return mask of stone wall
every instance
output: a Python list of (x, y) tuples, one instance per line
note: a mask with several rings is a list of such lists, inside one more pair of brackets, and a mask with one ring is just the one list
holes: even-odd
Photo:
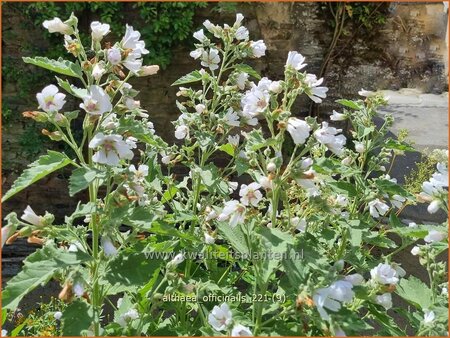
[[(431, 3), (386, 3), (387, 22), (364, 36), (356, 35), (349, 44), (338, 45), (339, 54), (326, 72), (324, 84), (330, 88), (329, 95), (320, 109), (324, 113), (329, 112), (335, 99), (355, 97), (361, 88), (372, 90), (383, 89), (418, 88), (425, 92), (440, 93), (448, 90), (446, 67), (447, 55), (445, 40), (447, 25), (447, 17), (441, 2)], [(253, 39), (264, 39), (268, 48), (267, 56), (251, 63), (261, 74), (273, 79), (281, 78), (288, 50), (296, 50), (306, 56), (309, 72), (318, 72), (332, 37), (332, 29), (328, 26), (329, 19), (318, 3), (291, 2), (287, 3), (239, 3), (238, 8), (246, 17), (246, 24)], [(179, 115), (174, 102), (177, 89), (170, 86), (176, 79), (198, 67), (197, 63), (189, 57), (190, 46), (181, 45), (173, 49), (173, 60), (170, 66), (155, 76), (133, 80), (133, 84), (141, 91), (140, 99), (142, 106), (148, 110), (154, 122), (156, 131), (169, 141), (173, 141), (173, 127), (170, 122)], [(36, 83), (35, 90), (29, 93), (29, 98), (18, 98), (17, 84), (3, 82), (3, 97), (12, 103), (9, 107), (13, 112), (12, 122), (2, 127), (3, 170), (2, 175), (2, 189), (4, 193), (29, 161), (19, 142), (20, 135), (24, 133), (29, 122), (21, 117), (21, 112), (36, 108), (35, 93), (43, 87), (44, 83)], [(44, 179), (34, 186), (19, 194), (2, 206), (3, 216), (13, 210), (20, 213), (29, 203), (39, 213), (47, 209), (61, 219), (73, 210), (75, 203), (68, 195), (66, 185), (67, 174), (63, 172)], [(2, 38), (3, 56), (17, 58), (19, 67), (24, 45), (33, 45), (43, 53), (50, 47), (42, 37), (43, 28), (24, 23), (25, 18), (17, 11), (8, 12), (4, 7), (3, 14)], [(218, 13), (208, 8), (201, 10), (195, 18), (197, 28), (207, 18), (216, 23), (234, 22), (234, 13)], [(295, 108), (300, 115), (308, 111), (310, 103), (307, 99), (299, 101)], [(34, 68), (28, 66), (27, 71), (36, 72)]]

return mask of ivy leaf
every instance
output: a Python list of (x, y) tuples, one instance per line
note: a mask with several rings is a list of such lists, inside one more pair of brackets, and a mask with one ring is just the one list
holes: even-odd
[(26, 63), (35, 65), (49, 70), (57, 73), (73, 77), (82, 78), (82, 70), (80, 66), (72, 62), (60, 58), (56, 60), (49, 59), (45, 57), (36, 57), (32, 58), (28, 57), (23, 57), (23, 61)]
[(48, 150), (47, 155), (43, 155), (37, 160), (29, 165), (29, 168), (25, 169), (21, 176), (16, 180), (11, 188), (4, 196), (0, 202), (4, 202), (19, 192), (51, 173), (57, 170), (66, 166), (72, 162), (66, 155), (62, 153)]
[(336, 102), (346, 107), (351, 108), (355, 110), (360, 110), (363, 108), (359, 104), (354, 101), (343, 99), (338, 99), (340, 100), (336, 100)]
[(77, 299), (65, 308), (62, 318), (62, 336), (82, 336), (83, 331), (88, 330), (90, 326), (93, 321), (93, 311), (92, 307), (83, 300)]
[(74, 170), (69, 180), (69, 195), (73, 197), (76, 193), (88, 188), (91, 183), (97, 178), (104, 178), (106, 174), (99, 170), (82, 167), (83, 168), (78, 168)]
[(24, 296), (40, 285), (46, 284), (58, 270), (73, 265), (78, 265), (91, 259), (90, 256), (82, 252), (69, 252), (65, 250), (57, 248), (52, 242), (32, 254), (24, 261), (24, 265), (22, 271), (10, 280), (3, 292), (2, 297), (2, 305), (4, 309), (15, 310)]
[(202, 74), (197, 70), (196, 70), (192, 72), (186, 75), (185, 75), (173, 83), (172, 86), (180, 85), (185, 84), (197, 82), (201, 80), (202, 78)]
[(260, 80), (261, 78), (260, 74), (250, 66), (246, 64), (237, 64), (236, 66), (235, 64), (235, 69), (240, 72), (244, 72), (257, 79)]
[(419, 307), (423, 310), (428, 308), (432, 305), (432, 301), (433, 295), (431, 289), (427, 285), (417, 278), (412, 276), (407, 279), (402, 279), (397, 287), (396, 292), (398, 295), (407, 301)]

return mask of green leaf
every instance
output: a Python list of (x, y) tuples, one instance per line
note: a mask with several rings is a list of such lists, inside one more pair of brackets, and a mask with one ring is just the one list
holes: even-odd
[(232, 144), (228, 143), (220, 146), (219, 149), (220, 150), (226, 153), (231, 156), (234, 156), (235, 152), (235, 148)]
[(32, 254), (24, 261), (24, 265), (21, 272), (9, 281), (2, 295), (2, 305), (4, 309), (15, 310), (22, 298), (35, 288), (48, 282), (58, 270), (90, 260), (90, 256), (82, 252), (68, 252), (65, 250), (57, 248), (52, 242)]
[(69, 196), (73, 196), (77, 193), (89, 187), (90, 184), (97, 178), (105, 178), (105, 173), (95, 169), (90, 169), (83, 167), (75, 169), (69, 179)]
[(200, 81), (202, 78), (202, 74), (197, 70), (196, 70), (192, 72), (186, 75), (185, 75), (173, 83), (172, 86), (191, 83)]
[(88, 91), (86, 89), (78, 88), (71, 84), (66, 80), (63, 80), (57, 77), (56, 78), (59, 86), (65, 90), (70, 94), (74, 96), (82, 99), (88, 95)]
[(134, 247), (128, 248), (120, 252), (119, 255), (110, 262), (108, 271), (101, 282), (103, 284), (108, 283), (110, 287), (108, 290), (109, 295), (115, 294), (126, 291), (131, 292), (136, 292), (146, 285), (152, 277), (155, 271), (160, 269), (160, 267), (163, 262), (162, 255), (158, 257), (157, 255), (150, 256), (150, 252), (145, 252), (144, 243), (137, 243)]
[(433, 304), (432, 302), (433, 294), (431, 289), (427, 285), (417, 278), (412, 276), (407, 279), (402, 279), (397, 287), (396, 292), (398, 295), (410, 303), (411, 303), (417, 307), (419, 307), (423, 310), (429, 308)]
[(217, 226), (219, 230), (223, 236), (231, 245), (235, 250), (244, 255), (248, 255), (250, 253), (250, 249), (247, 244), (245, 240), (246, 236), (242, 229), (241, 225), (237, 225), (236, 227), (232, 227), (226, 222), (217, 222)]
[(411, 152), (415, 152), (417, 151), (415, 148), (408, 144), (401, 142), (397, 140), (392, 139), (388, 139), (384, 144), (384, 147), (388, 149), (393, 149), (398, 150)]
[(257, 79), (260, 80), (261, 78), (260, 74), (250, 66), (246, 64), (236, 64), (235, 67), (236, 70), (240, 72), (244, 72)]
[(18, 336), (18, 335), (24, 327), (26, 324), (27, 326), (27, 321), (26, 319), (23, 323), (14, 328), (14, 330), (12, 330), (10, 335), (11, 337), (15, 337)]
[(357, 110), (361, 110), (362, 108), (362, 106), (357, 103), (357, 102), (349, 100), (343, 99), (338, 99), (340, 100), (336, 100), (336, 102), (346, 107), (351, 108)]
[(57, 170), (66, 166), (72, 162), (66, 155), (62, 153), (48, 150), (47, 155), (43, 155), (37, 160), (29, 165), (29, 168), (25, 169), (21, 176), (16, 180), (11, 188), (2, 198), (1, 202), (4, 202), (19, 192), (51, 173)]
[(84, 332), (88, 330), (91, 325), (93, 321), (93, 311), (92, 307), (83, 300), (77, 299), (65, 308), (62, 318), (62, 336), (82, 336)]
[(339, 193), (343, 193), (350, 197), (352, 197), (356, 196), (357, 192), (355, 188), (355, 185), (347, 182), (329, 182), (328, 185), (332, 187), (335, 192)]
[(82, 70), (80, 66), (72, 62), (60, 58), (56, 60), (49, 59), (45, 57), (36, 57), (32, 58), (28, 57), (23, 57), (23, 61), (26, 63), (35, 65), (49, 70), (57, 73), (78, 78), (82, 78)]

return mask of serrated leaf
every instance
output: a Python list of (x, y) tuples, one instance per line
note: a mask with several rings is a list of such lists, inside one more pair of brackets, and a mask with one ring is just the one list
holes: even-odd
[(77, 193), (89, 187), (90, 184), (97, 178), (105, 178), (105, 173), (95, 169), (90, 169), (84, 167), (75, 169), (69, 179), (69, 195), (72, 196)]
[(338, 99), (340, 100), (336, 100), (336, 102), (346, 107), (348, 107), (356, 110), (360, 110), (363, 108), (359, 104), (354, 101), (343, 99)]
[(250, 249), (247, 244), (246, 239), (245, 241), (246, 236), (243, 231), (241, 225), (238, 225), (232, 228), (228, 223), (224, 222), (217, 222), (217, 226), (222, 235), (231, 245), (235, 250), (244, 255), (248, 255), (250, 253)]
[(74, 63), (69, 61), (62, 58), (55, 60), (49, 59), (45, 57), (36, 57), (32, 58), (28, 57), (22, 57), (23, 61), (26, 63), (35, 65), (42, 68), (47, 69), (54, 72), (65, 75), (80, 78), (82, 78), (82, 70), (80, 66)]
[(172, 84), (172, 86), (180, 85), (185, 84), (197, 82), (201, 80), (202, 78), (202, 74), (197, 70), (183, 76)]
[(408, 279), (401, 279), (401, 280), (396, 289), (396, 293), (401, 297), (407, 301), (419, 307), (423, 310), (429, 308), (432, 304), (433, 294), (431, 289), (427, 285), (417, 278), (411, 275)]
[(253, 77), (259, 80), (261, 79), (261, 77), (259, 73), (250, 66), (246, 64), (236, 64), (235, 67), (236, 70), (242, 72), (244, 72)]
[(63, 314), (61, 318), (62, 322), (62, 336), (82, 336), (83, 332), (88, 330), (91, 325), (93, 321), (93, 311), (92, 307), (83, 300), (77, 299), (69, 305), (64, 309)]
[(37, 287), (46, 284), (58, 270), (73, 265), (77, 265), (83, 262), (90, 260), (90, 256), (82, 252), (69, 252), (65, 250), (57, 248), (52, 242), (32, 254), (24, 261), (24, 265), (22, 271), (10, 280), (7, 285), (2, 294), (2, 305), (4, 309), (15, 310), (24, 296)]
[(65, 90), (70, 94), (77, 97), (82, 99), (88, 95), (88, 91), (86, 89), (78, 88), (71, 84), (66, 80), (63, 80), (57, 77), (56, 78), (59, 86)]
[(4, 202), (19, 192), (51, 173), (66, 166), (72, 162), (66, 155), (62, 153), (49, 150), (47, 154), (42, 156), (37, 160), (29, 165), (29, 168), (25, 169), (19, 178), (17, 178), (10, 190), (2, 197), (2, 202)]
[(162, 263), (163, 263), (162, 256), (150, 256), (150, 252), (145, 253), (144, 250), (145, 249), (142, 243), (138, 243), (134, 247), (123, 250), (109, 264), (109, 268), (101, 283), (104, 284), (109, 283), (108, 294), (116, 294), (123, 291), (136, 292), (146, 285), (154, 274), (155, 270), (159, 270)]

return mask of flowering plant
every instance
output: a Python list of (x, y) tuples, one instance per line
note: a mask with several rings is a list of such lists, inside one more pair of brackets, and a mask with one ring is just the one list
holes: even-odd
[[(3, 309), (14, 311), (26, 293), (54, 278), (62, 283), (59, 298), (68, 303), (60, 317), (63, 335), (223, 335), (240, 336), (263, 335), (362, 335), (376, 328), (382, 335), (438, 335), (447, 332), (446, 266), (438, 256), (447, 249), (447, 224), (402, 224), (401, 213), (406, 206), (427, 202), (429, 212), (448, 211), (448, 154), (437, 151), (437, 171), (424, 183), (422, 193), (409, 191), (388, 175), (396, 157), (414, 149), (403, 140), (386, 136), (393, 119), (387, 115), (379, 127), (373, 122), (379, 106), (387, 103), (381, 96), (368, 96), (363, 100), (337, 100), (343, 107), (341, 112), (334, 111), (330, 120), (347, 122), (346, 131), (315, 119), (294, 117), (293, 106), (298, 96), (305, 95), (318, 104), (326, 97), (327, 89), (314, 74), (305, 73), (305, 58), (296, 51), (289, 52), (282, 81), (263, 78), (243, 60), (265, 56), (266, 46), (262, 40), (252, 41), (239, 13), (234, 24), (221, 26), (205, 21), (204, 28), (193, 34), (197, 42), (191, 56), (203, 66), (177, 80), (180, 116), (174, 123), (177, 144), (169, 145), (157, 135), (147, 113), (136, 99), (138, 93), (129, 83), (130, 78), (155, 74), (158, 66), (142, 66), (142, 56), (148, 52), (139, 32), (129, 25), (121, 42), (101, 44), (110, 26), (95, 21), (91, 25), (91, 46), (84, 46), (79, 37), (77, 18), (72, 16), (65, 22), (57, 18), (43, 23), (50, 32), (64, 34), (65, 47), (76, 61), (36, 57), (23, 60), (65, 76), (36, 95), (40, 110), (23, 114), (37, 121), (51, 123), (53, 130), (43, 132), (56, 142), (65, 142), (73, 151), (73, 156), (51, 150), (29, 166), (4, 196), (6, 200), (48, 174), (70, 165), (74, 169), (68, 183), (71, 196), (87, 189), (90, 200), (81, 200), (73, 214), (57, 223), (53, 214), (37, 215), (29, 205), (20, 218), (14, 213), (8, 215), (2, 231), (2, 245), (22, 236), (43, 246), (26, 259), (22, 272), (9, 281), (2, 294)], [(411, 251), (430, 278), (425, 282), (417, 278), (418, 271), (404, 271), (396, 256), (414, 246)], [(81, 140), (73, 138), (74, 121), (81, 113), (83, 132)], [(69, 94), (81, 109), (65, 112)], [(396, 306), (403, 299), (409, 308)], [(402, 316), (408, 325), (398, 324)]]

